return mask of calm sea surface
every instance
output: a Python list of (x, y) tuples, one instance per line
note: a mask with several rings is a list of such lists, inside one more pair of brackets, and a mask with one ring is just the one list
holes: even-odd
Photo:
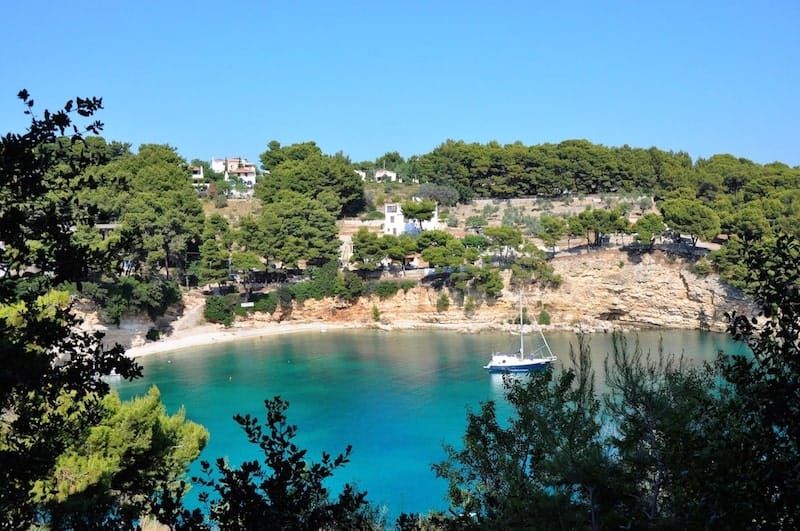
[[(488, 399), (498, 400), (503, 417), (511, 411), (503, 405), (502, 379), (481, 369), (492, 351), (516, 348), (514, 336), (502, 334), (469, 335), (450, 332), (333, 331), (264, 338), (151, 356), (140, 359), (145, 375), (139, 381), (114, 384), (124, 399), (145, 393), (150, 386), (157, 385), (170, 414), (184, 405), (187, 417), (209, 428), (211, 439), (201, 458), (212, 462), (218, 457), (227, 457), (232, 466), (259, 456), (258, 449), (246, 441), (243, 430), (231, 419), (235, 413), (252, 413), (264, 420), (264, 400), (279, 395), (289, 402), (288, 421), (299, 426), (296, 442), (309, 450), (308, 458), (319, 462), (322, 450), (336, 454), (353, 445), (351, 462), (337, 472), (329, 485), (335, 494), (345, 482), (355, 483), (373, 504), (384, 505), (392, 521), (401, 512), (426, 512), (431, 508), (446, 509), (446, 483), (436, 478), (429, 466), (444, 459), (443, 442), (458, 445), (466, 426), (466, 413)], [(666, 352), (682, 353), (695, 361), (711, 360), (718, 350), (741, 354), (745, 349), (724, 335), (692, 331), (640, 332), (639, 339), (644, 348), (657, 352), (660, 339)], [(575, 334), (548, 334), (547, 338), (561, 365), (569, 363), (569, 346), (577, 344)], [(597, 374), (602, 374), (603, 359), (611, 349), (611, 335), (591, 335), (590, 344)], [(190, 471), (196, 473), (200, 467), (195, 463)]]

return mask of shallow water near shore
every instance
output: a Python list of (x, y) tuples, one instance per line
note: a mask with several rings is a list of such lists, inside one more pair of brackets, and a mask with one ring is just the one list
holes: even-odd
[[(264, 420), (264, 400), (278, 395), (289, 402), (288, 421), (298, 426), (297, 445), (308, 450), (307, 458), (319, 462), (323, 450), (335, 455), (352, 444), (351, 462), (338, 470), (328, 485), (336, 494), (347, 481), (368, 492), (369, 502), (384, 507), (390, 523), (402, 512), (426, 512), (447, 507), (445, 482), (435, 477), (430, 465), (444, 460), (443, 442), (458, 446), (465, 429), (467, 410), (476, 410), (482, 401), (497, 399), (501, 418), (511, 414), (504, 402), (501, 376), (487, 374), (483, 367), (492, 351), (517, 348), (515, 336), (495, 333), (472, 334), (438, 331), (403, 331), (344, 330), (267, 337), (148, 356), (138, 360), (144, 366), (144, 379), (113, 383), (123, 398), (144, 394), (150, 386), (157, 385), (170, 414), (184, 406), (187, 418), (206, 426), (212, 436), (200, 459), (212, 461), (225, 456), (232, 466), (259, 456), (258, 448), (248, 443), (242, 429), (231, 419), (236, 413), (253, 414)], [(747, 350), (724, 335), (698, 331), (645, 331), (638, 334), (643, 349), (656, 353), (662, 340), (664, 351), (682, 355), (694, 362), (712, 360), (720, 349), (736, 355)], [(611, 334), (596, 334), (588, 336), (596, 374), (602, 375), (604, 358), (612, 349)], [(546, 334), (552, 350), (559, 358), (558, 366), (569, 365), (569, 345), (578, 346), (575, 333)], [(187, 503), (194, 506), (199, 489), (195, 487)], [(198, 474), (200, 464), (194, 463), (189, 474)], [(635, 336), (628, 334), (631, 345)]]

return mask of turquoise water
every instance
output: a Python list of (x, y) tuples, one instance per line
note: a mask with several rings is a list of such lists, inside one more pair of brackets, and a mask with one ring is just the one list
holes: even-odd
[[(515, 337), (503, 334), (466, 335), (453, 332), (334, 331), (262, 338), (140, 358), (145, 378), (115, 385), (124, 398), (145, 393), (152, 384), (158, 386), (170, 414), (183, 405), (189, 418), (209, 428), (211, 439), (201, 458), (212, 462), (218, 457), (227, 457), (232, 466), (259, 456), (258, 448), (248, 443), (241, 428), (231, 419), (235, 413), (252, 413), (264, 419), (264, 400), (279, 395), (289, 402), (288, 421), (299, 426), (296, 442), (309, 450), (308, 458), (319, 462), (322, 450), (336, 454), (353, 445), (351, 462), (337, 472), (329, 485), (335, 493), (347, 481), (368, 492), (368, 501), (385, 507), (391, 520), (402, 512), (422, 512), (446, 508), (446, 483), (436, 478), (429, 466), (445, 458), (442, 443), (458, 444), (466, 426), (466, 412), (489, 399), (499, 400), (501, 414), (506, 417), (511, 410), (503, 407), (502, 379), (481, 369), (491, 351), (515, 347)], [(711, 360), (719, 349), (740, 354), (745, 349), (720, 333), (678, 332), (641, 332), (641, 345), (655, 351), (662, 337), (666, 351), (681, 353), (697, 361)], [(590, 343), (597, 373), (602, 374), (603, 358), (611, 349), (610, 335), (592, 335)], [(575, 334), (552, 334), (547, 337), (561, 364), (569, 362), (569, 343), (576, 344)], [(200, 467), (195, 463), (191, 472), (196, 473)]]

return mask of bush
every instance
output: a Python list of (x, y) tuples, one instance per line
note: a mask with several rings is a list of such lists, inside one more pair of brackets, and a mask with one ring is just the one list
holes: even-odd
[(180, 300), (180, 289), (175, 281), (167, 281), (156, 279), (148, 281), (133, 277), (123, 277), (113, 282), (94, 283), (85, 281), (82, 286), (82, 295), (89, 298), (98, 304), (101, 317), (105, 322), (119, 325), (122, 317), (126, 312), (139, 313), (147, 313), (150, 318), (154, 320), (163, 314), (169, 306)]
[(440, 296), (438, 297), (436, 305), (437, 312), (444, 312), (448, 310), (450, 305), (450, 299), (446, 293), (442, 292)]
[(400, 288), (400, 284), (396, 282), (390, 281), (382, 281), (378, 282), (375, 288), (375, 292), (381, 300), (386, 299), (395, 295)]
[(310, 267), (307, 272), (308, 280), (302, 282), (294, 285), (293, 290), (294, 297), (299, 303), (312, 298), (316, 300), (320, 300), (326, 297), (334, 297), (339, 295), (343, 290), (342, 282), (339, 277), (339, 272), (336, 262), (331, 261), (319, 267)]
[(228, 205), (226, 196), (222, 194), (217, 194), (214, 198), (214, 206), (219, 209), (224, 208)]
[(405, 280), (400, 282), (400, 289), (402, 289), (404, 293), (406, 293), (417, 285), (417, 282), (412, 280)]
[(545, 310), (541, 310), (539, 314), (538, 320), (538, 324), (543, 325), (550, 325), (551, 323), (551, 319), (549, 313)]
[(373, 305), (372, 310), (372, 317), (375, 322), (379, 322), (381, 318), (380, 310), (378, 309), (377, 305)]
[(703, 257), (697, 261), (691, 266), (690, 270), (696, 275), (700, 277), (705, 277), (712, 273), (713, 267), (710, 261)]
[(478, 306), (476, 299), (471, 295), (466, 298), (464, 305), (464, 310), (465, 314), (469, 316), (474, 313)]
[(365, 293), (366, 288), (363, 281), (359, 275), (351, 271), (345, 271), (343, 278), (343, 287), (341, 295), (344, 299), (350, 302), (354, 301), (360, 297), (361, 295)]
[(214, 323), (220, 323), (228, 327), (233, 324), (234, 316), (234, 312), (233, 307), (230, 303), (228, 298), (223, 296), (211, 296), (206, 299), (204, 312), (204, 316), (207, 321)]
[(149, 328), (146, 334), (146, 340), (149, 341), (156, 341), (160, 338), (161, 332), (157, 328), (153, 327)]
[(376, 220), (383, 220), (385, 216), (384, 212), (377, 210), (373, 210), (361, 216), (361, 219), (365, 221)]
[(488, 222), (485, 216), (469, 216), (466, 220), (465, 225), (467, 228), (478, 227), (484, 227), (488, 226)]
[(253, 310), (258, 312), (262, 312), (272, 314), (277, 309), (278, 303), (278, 298), (275, 292), (271, 292), (266, 294), (260, 294), (255, 296)]
[(287, 286), (281, 286), (275, 292), (280, 306), (282, 310), (286, 310), (292, 308), (292, 302), (294, 298), (294, 294), (292, 289)]

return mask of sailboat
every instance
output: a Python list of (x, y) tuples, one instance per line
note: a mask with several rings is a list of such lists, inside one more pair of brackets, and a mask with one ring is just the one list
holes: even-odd
[(484, 368), (491, 373), (506, 373), (511, 372), (522, 373), (546, 367), (557, 359), (553, 354), (543, 334), (540, 329), (538, 330), (542, 345), (537, 349), (528, 354), (526, 358), (525, 352), (522, 303), (522, 295), (520, 291), (520, 298), (519, 309), (520, 313), (519, 322), (520, 326), (519, 333), (520, 343), (518, 352), (497, 352), (493, 353), (491, 359)]

